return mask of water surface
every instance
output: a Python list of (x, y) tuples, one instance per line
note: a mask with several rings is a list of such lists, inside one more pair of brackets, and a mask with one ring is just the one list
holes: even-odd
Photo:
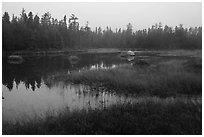
[[(131, 100), (129, 97), (122, 96), (109, 91), (103, 87), (99, 87), (95, 88), (85, 85), (68, 83), (53, 81), (52, 82), (48, 81), (48, 77), (52, 76), (59, 73), (70, 73), (73, 71), (79, 71), (82, 69), (94, 69), (101, 68), (106, 69), (117, 66), (117, 65), (126, 63), (130, 63), (130, 61), (123, 59), (119, 58), (117, 54), (76, 54), (78, 55), (56, 56), (37, 56), (39, 57), (30, 56), (24, 57), (24, 60), (21, 64), (8, 62), (7, 58), (3, 58), (3, 88), (2, 86), (4, 99), (2, 100), (3, 110), (3, 120), (6, 121), (11, 121), (11, 122), (24, 120), (38, 116), (42, 116), (47, 113), (53, 112), (53, 113), (57, 112), (65, 107), (72, 111), (77, 109), (102, 108), (107, 107), (110, 105), (118, 103), (127, 102)], [(75, 61), (70, 60), (70, 56), (77, 56), (79, 60)]]

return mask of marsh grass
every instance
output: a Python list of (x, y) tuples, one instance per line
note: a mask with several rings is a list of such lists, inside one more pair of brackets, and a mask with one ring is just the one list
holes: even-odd
[[(140, 95), (156, 95), (161, 97), (170, 96), (175, 96), (180, 94), (193, 95), (201, 95), (202, 91), (202, 77), (201, 73), (202, 65), (199, 69), (198, 61), (174, 60), (170, 60), (168, 61), (164, 61), (157, 64), (158, 65), (153, 67), (151, 66), (145, 67), (137, 66), (133, 66), (129, 64), (117, 66), (118, 67), (107, 69), (100, 69), (85, 70), (78, 72), (73, 72), (68, 75), (59, 75), (54, 77), (53, 79), (56, 80), (68, 82), (79, 83), (91, 85), (102, 85), (110, 89), (114, 89), (115, 92), (120, 93), (134, 93)], [(192, 71), (196, 68), (201, 70), (199, 71)]]
[(105, 109), (98, 109), (86, 111), (87, 110), (77, 110), (73, 112), (70, 112), (69, 109), (64, 109), (60, 114), (55, 116), (49, 115), (45, 118), (37, 118), (33, 119), (28, 122), (11, 124), (12, 123), (3, 122), (3, 133), (8, 135), (13, 134), (48, 134), (46, 135), (56, 134), (60, 135), (67, 134), (76, 134), (80, 135), (93, 134), (121, 134), (119, 135), (128, 134), (139, 134), (143, 135), (150, 134), (180, 134), (184, 135), (189, 134), (202, 134), (202, 110), (201, 112), (202, 106), (200, 101), (192, 100), (185, 102), (181, 100), (173, 99), (164, 99), (162, 100), (156, 97), (155, 98), (147, 99), (148, 100), (142, 99), (143, 101), (139, 103), (130, 104), (120, 104), (114, 105)]
[[(202, 135), (202, 103), (201, 99), (202, 89), (202, 64), (200, 59), (196, 60), (179, 60), (175, 59), (173, 60), (164, 60), (156, 63), (156, 65), (144, 66), (121, 65), (110, 69), (101, 69), (83, 70), (79, 72), (73, 72), (69, 74), (58, 74), (48, 78), (46, 82), (56, 83), (57, 81), (67, 83), (71, 82), (99, 86), (101, 84), (109, 89), (114, 89), (114, 92), (121, 93), (132, 93), (137, 95), (138, 101), (123, 104), (119, 103), (103, 109), (76, 110), (72, 112), (68, 109), (64, 109), (57, 115), (48, 115), (44, 118), (37, 117), (26, 122), (9, 123), (3, 120), (2, 131), (4, 135), (17, 134), (44, 134), (48, 135), (55, 134), (61, 135), (66, 134), (77, 134), (81, 135), (92, 134), (113, 134), (117, 135), (130, 134), (150, 135), (154, 134), (177, 135), (188, 135), (193, 134), (198, 135)], [(180, 95), (185, 97), (183, 99), (179, 98)]]

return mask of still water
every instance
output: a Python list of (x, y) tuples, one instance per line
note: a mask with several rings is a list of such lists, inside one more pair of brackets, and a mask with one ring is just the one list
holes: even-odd
[(131, 63), (131, 60), (122, 59), (116, 54), (77, 54), (78, 60), (73, 62), (69, 59), (70, 55), (64, 56), (52, 56), (30, 57), (23, 57), (24, 59), (21, 64), (9, 63), (7, 59), (3, 57), (3, 65), (2, 69), (3, 81), (3, 85), (2, 90), (4, 99), (2, 99), (2, 113), (4, 121), (14, 122), (16, 121), (27, 120), (36, 116), (43, 116), (47, 113), (56, 113), (62, 109), (66, 107), (71, 111), (78, 109), (91, 109), (108, 107), (110, 105), (118, 103), (128, 102), (132, 99), (129, 97), (118, 95), (113, 92), (109, 92), (108, 90), (103, 87), (91, 87), (86, 85), (78, 84), (67, 83), (56, 81), (49, 82), (47, 77), (60, 73), (69, 73), (72, 71), (79, 71), (82, 69), (93, 69), (102, 68), (106, 69), (117, 66), (117, 65), (127, 63)]

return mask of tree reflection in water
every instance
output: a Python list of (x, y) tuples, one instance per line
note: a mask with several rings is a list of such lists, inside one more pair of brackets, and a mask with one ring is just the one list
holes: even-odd
[(31, 57), (24, 57), (24, 62), (21, 64), (9, 64), (7, 58), (3, 58), (2, 77), (2, 83), (10, 90), (8, 91), (12, 91), (14, 83), (15, 81), (16, 87), (14, 88), (18, 88), (20, 82), (23, 82), (26, 88), (27, 89), (31, 88), (34, 92), (36, 88), (41, 88), (42, 81), (45, 81), (46, 86), (50, 88), (52, 88), (51, 87), (53, 83), (51, 82), (46, 82), (47, 78), (51, 76), (59, 73), (61, 74), (65, 74), (69, 72), (75, 71), (79, 71), (82, 69), (96, 69), (100, 68), (105, 69), (112, 67), (114, 67), (118, 64), (123, 63), (125, 63), (125, 61), (120, 59), (117, 55), (113, 54), (107, 54), (106, 53), (105, 58), (103, 54), (78, 54), (79, 61), (75, 64), (72, 64), (69, 59), (69, 56), (57, 56), (51, 57), (53, 56)]

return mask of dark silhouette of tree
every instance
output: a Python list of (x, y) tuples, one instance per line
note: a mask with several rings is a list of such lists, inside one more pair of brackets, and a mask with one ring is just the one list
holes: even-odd
[(91, 30), (91, 28), (89, 26), (89, 22), (87, 20), (84, 30), (87, 31), (87, 32)]
[(8, 12), (5, 12), (2, 18), (2, 23), (6, 23), (9, 24), (10, 22), (10, 18)]
[(28, 27), (32, 29), (33, 29), (33, 22), (34, 24), (33, 16), (32, 12), (29, 12), (28, 17)]
[(48, 12), (44, 14), (41, 19), (41, 23), (43, 26), (47, 26), (51, 24), (51, 14)]
[(40, 19), (38, 15), (33, 15), (31, 10), (27, 15), (25, 10), (23, 8), (19, 18), (13, 15), (11, 21), (8, 12), (5, 12), (2, 17), (2, 46), (3, 52), (26, 51), (37, 51), (41, 50), (45, 51), (52, 50), (69, 50), (76, 49), (99, 48), (132, 48), (155, 49), (202, 49), (202, 27), (188, 28), (184, 28), (182, 24), (173, 28), (166, 25), (163, 26), (161, 22), (156, 24), (149, 28), (141, 30), (133, 31), (133, 27), (131, 23), (127, 23), (127, 28), (124, 30), (119, 28), (114, 31), (108, 25), (105, 30), (100, 27), (96, 27), (93, 32), (90, 27), (88, 22), (83, 26), (80, 27), (79, 24), (78, 18), (73, 14), (69, 17), (67, 25), (67, 18), (66, 14), (61, 20), (54, 19), (49, 12), (46, 12)]
[(35, 29), (36, 28), (38, 28), (40, 19), (37, 15), (35, 15), (34, 20)]
[(21, 16), (20, 19), (21, 22), (26, 24), (28, 20), (28, 18), (25, 12), (25, 9), (23, 8), (21, 13), (20, 16)]
[(78, 19), (74, 14), (72, 14), (69, 19), (69, 29), (76, 31), (79, 30), (79, 26)]

